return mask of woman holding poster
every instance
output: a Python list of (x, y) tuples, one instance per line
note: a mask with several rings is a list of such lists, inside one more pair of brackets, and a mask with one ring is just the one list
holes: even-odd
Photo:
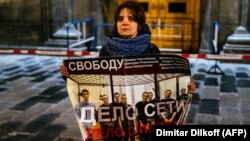
[[(140, 4), (134, 1), (126, 1), (117, 7), (114, 17), (114, 22), (115, 20), (113, 31), (106, 37), (106, 41), (101, 49), (99, 54), (100, 58), (95, 58), (100, 60), (100, 65), (108, 62), (108, 57), (121, 57), (132, 56), (136, 57), (146, 55), (160, 55), (160, 52), (157, 46), (151, 43), (151, 34), (150, 30), (148, 26), (145, 22), (146, 22), (144, 10)], [(62, 65), (60, 70), (63, 76), (64, 77), (68, 77), (72, 70), (68, 70), (69, 68), (69, 64), (65, 64), (67, 65)], [(189, 84), (189, 93), (195, 91), (196, 87), (192, 80)], [(86, 78), (81, 78), (84, 82), (85, 85), (91, 81), (87, 82), (88, 78), (86, 74)], [(153, 71), (156, 68), (150, 68), (149, 70)], [(101, 69), (97, 71), (100, 75)], [(95, 63), (99, 62), (96, 59), (94, 62)], [(78, 62), (73, 64), (76, 65), (80, 63)], [(89, 61), (88, 66), (92, 63)], [(78, 74), (83, 73), (83, 71), (79, 72)], [(94, 70), (89, 73), (94, 73)], [(153, 65), (158, 65), (158, 63), (157, 63)], [(112, 74), (112, 71), (108, 72)], [(148, 137), (143, 139), (149, 139)], [(107, 61), (104, 59), (107, 58)], [(151, 60), (154, 61), (156, 60)], [(85, 62), (80, 62), (83, 63)], [(93, 64), (96, 65), (98, 64)], [(107, 71), (102, 71), (105, 72)], [(131, 105), (134, 106), (136, 105)]]

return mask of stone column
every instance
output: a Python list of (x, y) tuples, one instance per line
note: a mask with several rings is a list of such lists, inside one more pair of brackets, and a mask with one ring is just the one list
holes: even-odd
[(240, 8), (241, 12), (240, 19), (240, 25), (246, 27), (247, 25), (247, 19), (248, 21), (247, 17), (248, 18), (249, 4), (249, 0), (240, 0), (241, 2)]
[(72, 23), (73, 19), (72, 18), (72, 10), (73, 0), (67, 0), (67, 7), (66, 9), (68, 13), (67, 16), (68, 14), (68, 19), (67, 23), (64, 24), (62, 28), (56, 31), (53, 35), (54, 37), (59, 38), (66, 38), (67, 40), (67, 44), (69, 44), (69, 39), (67, 38), (77, 38), (77, 37), (82, 35), (82, 33), (76, 29), (74, 25)]
[(248, 11), (249, 4), (248, 0), (239, 0), (240, 4), (239, 5), (239, 9), (240, 13), (239, 18), (239, 26), (235, 29), (234, 33), (227, 38), (227, 42), (225, 44), (223, 48), (224, 53), (232, 53), (245, 54), (249, 54), (250, 52), (250, 34), (247, 30), (246, 27), (247, 23)]

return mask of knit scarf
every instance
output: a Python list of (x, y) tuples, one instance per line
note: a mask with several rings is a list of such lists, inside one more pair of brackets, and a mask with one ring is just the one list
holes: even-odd
[(128, 55), (139, 55), (143, 54), (143, 53), (148, 46), (150, 42), (151, 38), (150, 34), (142, 34), (144, 35), (140, 35), (135, 38), (130, 39), (126, 39), (114, 37), (108, 37), (106, 38), (106, 42), (107, 50), (111, 56)]

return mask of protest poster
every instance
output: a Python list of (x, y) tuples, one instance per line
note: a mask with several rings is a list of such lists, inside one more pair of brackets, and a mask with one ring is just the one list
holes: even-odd
[[(152, 126), (157, 125), (180, 125), (185, 124), (191, 101), (191, 97), (188, 91), (188, 85), (191, 76), (189, 61), (184, 57), (177, 55), (142, 55), (144, 56), (109, 57), (89, 58), (65, 59), (64, 63), (68, 70), (69, 74), (67, 78), (67, 90), (83, 139), (100, 140), (118, 140), (124, 138), (129, 138), (138, 139), (149, 138), (152, 131)], [(119, 102), (115, 103), (115, 93), (118, 93)]]

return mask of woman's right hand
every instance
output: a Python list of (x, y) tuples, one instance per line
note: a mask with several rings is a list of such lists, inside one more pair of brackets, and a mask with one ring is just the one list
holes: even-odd
[(63, 63), (60, 67), (60, 71), (63, 76), (68, 76), (69, 74), (69, 73), (65, 65)]

